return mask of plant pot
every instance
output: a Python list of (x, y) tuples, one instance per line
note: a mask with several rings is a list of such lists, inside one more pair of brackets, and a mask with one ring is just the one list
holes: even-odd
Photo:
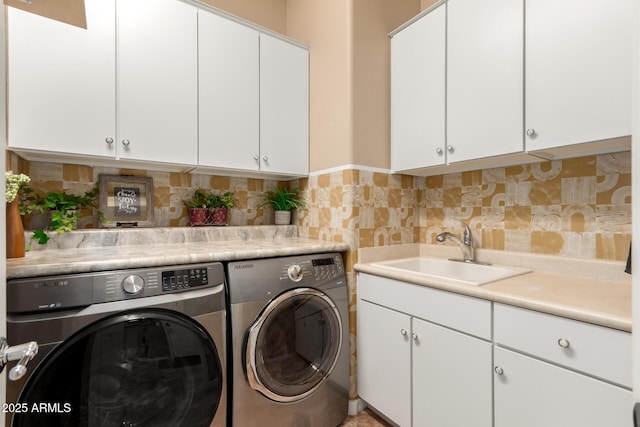
[(223, 225), (227, 225), (228, 211), (229, 209), (226, 207), (222, 207), (220, 208), (215, 208), (210, 210), (210, 224), (213, 225), (219, 226)]
[(209, 216), (209, 209), (205, 208), (188, 208), (188, 215), (191, 226), (202, 226), (207, 225), (208, 220)]
[(291, 222), (291, 211), (280, 211), (276, 210), (275, 213), (275, 224), (278, 225), (289, 225)]
[(21, 216), (20, 215), (18, 207), (18, 202), (16, 201), (6, 204), (6, 258), (19, 258), (25, 256), (25, 234)]

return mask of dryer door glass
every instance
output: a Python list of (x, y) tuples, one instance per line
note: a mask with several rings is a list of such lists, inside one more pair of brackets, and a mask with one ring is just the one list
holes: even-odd
[(83, 329), (54, 349), (36, 370), (25, 386), (19, 401), (27, 404), (28, 411), (14, 415), (13, 426), (114, 426), (183, 427), (209, 426), (220, 402), (222, 391), (222, 368), (216, 347), (208, 333), (197, 323), (188, 317), (172, 311), (157, 309), (146, 309), (122, 313), (99, 321)]
[(326, 294), (312, 288), (297, 288), (284, 293), (272, 300), (261, 313), (249, 331), (246, 344), (245, 363), (247, 378), (251, 386), (273, 400), (280, 402), (290, 402), (304, 398), (315, 391), (327, 378), (335, 366), (341, 348), (342, 325), (338, 311), (334, 303)]

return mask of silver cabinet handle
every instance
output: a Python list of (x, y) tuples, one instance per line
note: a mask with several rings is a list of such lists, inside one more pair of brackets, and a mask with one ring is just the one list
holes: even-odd
[(268, 156), (264, 156), (263, 158), (262, 156), (262, 160), (265, 162), (268, 162), (269, 159)]
[(413, 340), (416, 341), (418, 341), (418, 337), (417, 333), (412, 333), (412, 335), (411, 335)]
[(254, 155), (253, 158), (255, 161), (259, 161), (259, 157), (258, 155)]
[(108, 136), (105, 140), (107, 144), (111, 145), (111, 143), (112, 145), (114, 141), (113, 138), (109, 137)]
[(122, 143), (125, 147), (129, 147), (130, 143), (131, 142), (127, 139), (126, 139), (122, 141)]
[(531, 137), (532, 137), (536, 136), (536, 132), (535, 129), (531, 128), (529, 129), (527, 129), (526, 134)]
[(558, 344), (558, 345), (564, 349), (568, 349), (570, 347), (570, 343), (567, 339), (563, 338), (561, 338), (557, 340)]
[(438, 147), (436, 150), (437, 155), (441, 155), (439, 156), (443, 155), (444, 151), (442, 148)]
[(407, 330), (405, 329), (401, 329), (401, 332), (400, 330), (401, 335), (406, 336), (407, 334)]
[(447, 147), (447, 151), (450, 153), (452, 153), (456, 150), (455, 149), (452, 145), (448, 145)]
[(504, 373), (504, 369), (499, 366), (495, 366), (494, 368), (494, 372), (498, 375), (503, 375)]

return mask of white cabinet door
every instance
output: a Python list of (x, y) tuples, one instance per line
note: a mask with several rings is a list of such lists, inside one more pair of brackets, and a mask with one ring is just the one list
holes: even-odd
[(259, 170), (259, 116), (259, 33), (255, 30), (204, 10), (198, 10), (199, 106), (199, 144), (198, 165), (205, 166), (251, 170)]
[(260, 34), (260, 145), (261, 171), (294, 175), (309, 175), (309, 73), (308, 54), (307, 50), (269, 35)]
[(633, 25), (633, 0), (602, 1), (594, 0), (526, 0), (526, 128), (536, 131), (533, 137), (527, 136), (527, 150), (531, 151), (623, 136), (631, 134), (631, 100)]
[(494, 388), (495, 398), (495, 427), (567, 427), (571, 426), (590, 427), (631, 427), (633, 400), (631, 391), (519, 354), (496, 346), (494, 353), (494, 362), (501, 375), (495, 374)]
[(447, 156), (449, 163), (523, 151), (523, 5), (523, 1), (503, 0), (450, 0), (448, 5), (447, 54), (447, 143), (449, 150)]
[(391, 40), (391, 167), (393, 171), (400, 171), (445, 164), (445, 85), (446, 31), (446, 3), (393, 36)]
[(492, 344), (487, 342), (413, 317), (412, 321), (413, 361), (413, 426), (459, 427), (463, 426), (492, 427)]
[(8, 99), (8, 145), (12, 148), (60, 152), (93, 156), (115, 157), (115, 144), (107, 141), (115, 141), (115, 2), (111, 0), (86, 0), (85, 4), (88, 29), (82, 29), (9, 7), (7, 11)]
[(197, 165), (197, 10), (192, 6), (176, 0), (125, 0), (118, 2), (118, 60), (117, 64), (118, 76), (117, 97), (118, 115), (117, 120), (119, 157), (126, 159), (131, 159), (193, 165)]
[(405, 315), (362, 300), (358, 300), (357, 314), (358, 326), (358, 394), (364, 400), (400, 426), (411, 426), (411, 370), (410, 317)]

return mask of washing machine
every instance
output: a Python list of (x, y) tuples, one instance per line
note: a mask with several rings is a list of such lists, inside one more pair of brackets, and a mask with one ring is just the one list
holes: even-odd
[(331, 253), (231, 262), (227, 264), (228, 300), (230, 319), (230, 368), (229, 415), (232, 426), (245, 427), (255, 426), (266, 427), (298, 426), (313, 427), (336, 427), (346, 419), (348, 409), (349, 371), (349, 341), (347, 284), (341, 254)]
[[(10, 343), (36, 341), (40, 347), (37, 356), (26, 365), (27, 375), (16, 381), (7, 381), (7, 425), (35, 427), (77, 426), (164, 427), (223, 427), (227, 424), (226, 357), (227, 323), (224, 266), (219, 263), (202, 263), (158, 268), (146, 268), (8, 280), (7, 285), (7, 338)], [(25, 370), (9, 365), (10, 380)]]

